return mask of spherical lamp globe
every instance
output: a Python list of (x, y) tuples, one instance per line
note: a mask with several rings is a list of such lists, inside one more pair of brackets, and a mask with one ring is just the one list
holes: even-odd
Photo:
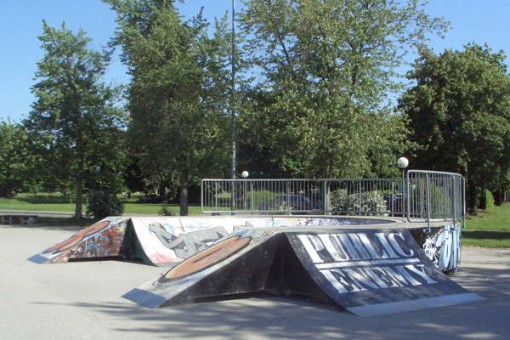
[(409, 164), (409, 160), (405, 157), (400, 157), (397, 162), (397, 166), (402, 169), (403, 169), (407, 168)]

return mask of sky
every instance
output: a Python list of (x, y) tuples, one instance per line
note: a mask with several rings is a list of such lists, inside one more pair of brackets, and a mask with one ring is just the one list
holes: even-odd
[[(43, 55), (38, 37), (42, 32), (42, 21), (46, 20), (49, 25), (59, 27), (64, 21), (68, 28), (75, 32), (82, 28), (93, 41), (88, 47), (98, 51), (107, 44), (114, 33), (116, 27), (115, 14), (108, 5), (99, 0), (0, 0), (0, 120), (6, 120), (15, 123), (27, 118), (32, 104), (35, 100), (31, 92), (37, 67), (37, 62), (41, 60)], [(425, 10), (431, 15), (443, 17), (450, 22), (451, 28), (446, 34), (444, 40), (434, 36), (428, 44), (438, 53), (446, 49), (460, 50), (468, 43), (486, 44), (495, 52), (502, 50), (508, 55), (510, 51), (510, 0), (430, 0)], [(185, 4), (179, 6), (181, 14), (186, 17), (194, 15), (203, 7), (205, 17), (210, 19), (230, 13), (232, 0), (187, 0)], [(129, 79), (124, 68), (116, 54), (104, 80), (108, 83), (117, 84), (127, 83)], [(242, 0), (238, 0), (236, 6), (240, 8)], [(510, 66), (510, 59), (506, 60)]]

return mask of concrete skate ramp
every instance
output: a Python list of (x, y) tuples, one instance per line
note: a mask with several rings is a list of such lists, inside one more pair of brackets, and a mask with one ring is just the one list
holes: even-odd
[(307, 227), (303, 228), (254, 228), (242, 230), (229, 235), (214, 245), (194, 255), (168, 271), (162, 276), (148, 282), (124, 295), (128, 299), (147, 307), (173, 306), (264, 293), (305, 297), (315, 302), (346, 310), (354, 314), (366, 316), (399, 312), (480, 300), (480, 296), (470, 293), (446, 277), (433, 265), (416, 243), (407, 229), (348, 229)]
[(108, 217), (80, 231), (69, 238), (29, 258), (30, 261), (37, 263), (58, 263), (79, 260), (113, 258), (118, 258), (122, 257), (123, 245), (125, 241), (128, 219), (117, 217)]
[(29, 258), (32, 262), (41, 263), (56, 263), (85, 260), (101, 260), (107, 258), (134, 261), (160, 266), (174, 265), (208, 247), (221, 238), (237, 230), (255, 227), (319, 226), (323, 225), (338, 226), (396, 223), (391, 220), (367, 218), (328, 217), (254, 217), (232, 216), (224, 217), (218, 216), (210, 217), (108, 217), (79, 232), (67, 239)]

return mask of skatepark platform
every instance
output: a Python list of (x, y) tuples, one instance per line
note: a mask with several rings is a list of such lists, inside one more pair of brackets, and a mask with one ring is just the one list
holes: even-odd
[(460, 256), (460, 227), (447, 225), (433, 227), (406, 223), (395, 219), (347, 217), (261, 217), (235, 216), (231, 217), (178, 217), (144, 218), (109, 217), (82, 230), (65, 240), (28, 259), (37, 263), (56, 263), (69, 261), (114, 258), (158, 265), (169, 265), (174, 267), (162, 277), (151, 281), (127, 293), (125, 297), (146, 307), (174, 306), (260, 293), (304, 296), (313, 301), (343, 309), (359, 315), (376, 315), (474, 301), (481, 298), (456, 285), (441, 273), (457, 270)]
[(76, 229), (26, 226), (0, 226), (1, 269), (0, 293), (0, 338), (5, 339), (108, 339), (117, 340), (169, 338), (218, 339), (344, 339), (348, 338), (369, 339), (446, 339), (505, 339), (510, 333), (508, 318), (510, 306), (510, 249), (462, 248), (462, 267), (451, 279), (468, 290), (485, 298), (479, 302), (363, 318), (328, 308), (319, 308), (302, 300), (282, 298), (250, 298), (189, 305), (176, 308), (146, 309), (120, 296), (147, 279), (163, 274), (166, 269), (153, 266), (141, 266), (133, 263), (117, 261), (80, 262), (67, 265), (37, 265), (25, 259), (58, 240), (69, 238), (76, 233)]

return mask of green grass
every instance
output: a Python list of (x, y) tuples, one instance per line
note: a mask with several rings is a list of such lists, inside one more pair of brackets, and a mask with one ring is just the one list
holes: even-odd
[[(180, 209), (179, 205), (171, 204), (152, 204), (130, 203), (126, 203), (125, 206), (124, 215), (136, 214), (153, 215), (158, 215), (163, 208), (165, 208), (171, 211), (173, 215), (179, 215)], [(198, 205), (188, 205), (189, 215), (202, 215), (201, 207)]]
[[(75, 204), (69, 199), (61, 195), (37, 194), (20, 194), (13, 198), (0, 198), (0, 210), (13, 211), (41, 212), (52, 213), (64, 213), (73, 214), (75, 210)], [(157, 204), (135, 203), (136, 198), (128, 199), (121, 196), (121, 200), (124, 202), (125, 208), (124, 215), (158, 215), (164, 207), (175, 215), (179, 215), (180, 207), (175, 204)], [(188, 207), (190, 215), (201, 215), (201, 207), (197, 205), (191, 205)], [(84, 211), (86, 210), (86, 206), (84, 206)]]
[(74, 213), (74, 203), (34, 203), (18, 198), (0, 198), (0, 210), (19, 211), (34, 211), (47, 212), (51, 212)]
[(467, 227), (463, 232), (462, 241), (463, 245), (498, 248), (510, 248), (510, 203), (506, 203), (501, 206), (497, 206), (491, 207), (477, 216), (468, 218)]

